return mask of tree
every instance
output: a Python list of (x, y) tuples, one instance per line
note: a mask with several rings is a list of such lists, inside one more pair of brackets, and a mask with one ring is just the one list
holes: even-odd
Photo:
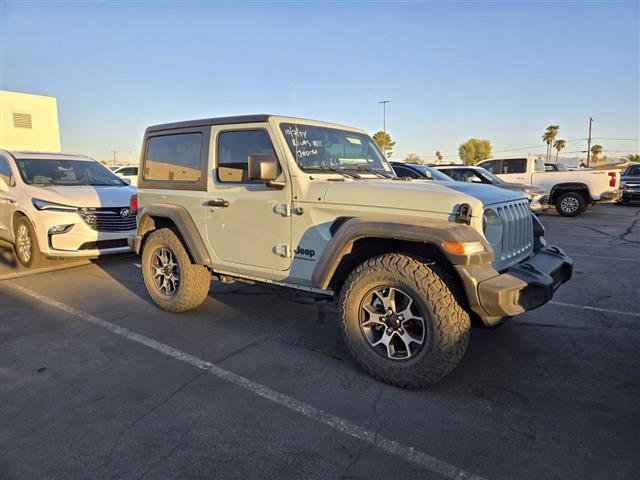
[(596, 163), (600, 160), (599, 157), (603, 150), (602, 146), (598, 144), (596, 144), (591, 147), (591, 153), (593, 157), (593, 161)]
[(629, 154), (623, 157), (625, 159), (630, 162), (640, 162), (640, 154)]
[(444, 157), (440, 151), (438, 149), (435, 153), (436, 159), (437, 157), (437, 162), (435, 163), (441, 163), (443, 161)]
[(424, 163), (420, 156), (414, 153), (410, 153), (412, 154), (407, 155), (405, 159), (404, 160), (405, 163), (414, 164), (422, 164)]
[(485, 139), (480, 139), (470, 138), (467, 142), (460, 145), (459, 150), (459, 157), (466, 165), (472, 165), (482, 160), (488, 159), (491, 155), (492, 146), (490, 141)]
[(383, 131), (379, 131), (372, 136), (374, 141), (386, 156), (387, 158), (391, 157), (394, 147), (396, 142), (392, 140), (389, 134)]
[(559, 126), (555, 125), (551, 125), (547, 127), (545, 132), (542, 136), (542, 140), (547, 144), (547, 148), (546, 161), (549, 162), (551, 153), (551, 146), (555, 138), (559, 132)]
[(556, 157), (556, 164), (558, 161), (559, 152), (566, 147), (566, 141), (561, 139), (555, 141), (553, 147), (557, 150)]

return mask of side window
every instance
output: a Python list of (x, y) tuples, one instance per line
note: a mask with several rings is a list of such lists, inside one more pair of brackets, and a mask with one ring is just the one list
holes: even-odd
[(200, 181), (201, 177), (203, 136), (200, 132), (150, 137), (148, 141), (144, 163), (144, 179), (148, 180), (194, 182)]
[(266, 131), (262, 130), (245, 130), (243, 131), (229, 131), (220, 133), (218, 137), (217, 162), (217, 176), (219, 181), (227, 183), (249, 183), (248, 174), (248, 157), (251, 155), (265, 155), (276, 156), (272, 143)]
[(132, 167), (128, 168), (125, 168), (118, 171), (118, 174), (128, 176), (133, 176), (137, 175), (138, 171), (138, 168), (136, 167)]
[(526, 159), (511, 159), (507, 160), (502, 160), (502, 174), (517, 174), (526, 172)]
[(497, 174), (502, 173), (498, 171), (498, 170), (500, 166), (500, 161), (493, 160), (491, 161), (483, 162), (480, 166), (485, 169), (492, 173)]
[(10, 167), (7, 161), (4, 157), (0, 157), (0, 176), (5, 182), (7, 186), (13, 186), (14, 182), (13, 175)]
[(393, 166), (394, 170), (397, 176), (400, 177), (419, 178), (419, 176), (409, 168), (402, 166)]

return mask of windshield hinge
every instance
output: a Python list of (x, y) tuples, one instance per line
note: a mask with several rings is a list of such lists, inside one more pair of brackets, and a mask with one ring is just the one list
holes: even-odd
[(472, 209), (470, 205), (466, 203), (462, 203), (458, 208), (456, 216), (456, 223), (463, 223), (469, 225), (471, 222), (472, 213)]

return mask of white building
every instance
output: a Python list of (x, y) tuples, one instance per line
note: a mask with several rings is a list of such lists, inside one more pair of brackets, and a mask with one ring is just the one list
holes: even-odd
[(5, 91), (0, 91), (0, 148), (11, 150), (57, 152), (61, 149), (56, 98), (52, 97)]

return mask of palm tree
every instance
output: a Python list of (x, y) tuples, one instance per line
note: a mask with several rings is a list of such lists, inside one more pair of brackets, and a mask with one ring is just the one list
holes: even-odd
[(593, 156), (593, 161), (597, 163), (599, 159), (598, 158), (601, 153), (602, 153), (603, 149), (602, 145), (597, 144), (592, 146), (590, 151)]
[(542, 136), (542, 140), (547, 144), (547, 148), (546, 161), (548, 162), (550, 158), (551, 152), (551, 146), (553, 142), (559, 131), (559, 126), (555, 125), (551, 125), (546, 128), (545, 132)]
[(438, 163), (442, 162), (443, 158), (444, 158), (441, 152), (439, 150), (435, 152), (435, 155), (437, 159), (437, 163)]
[(556, 157), (556, 164), (558, 161), (558, 156), (560, 151), (566, 147), (566, 141), (561, 139), (555, 141), (553, 147), (557, 150)]
[(625, 159), (630, 162), (640, 162), (640, 154), (629, 154), (623, 157), (625, 158)]

